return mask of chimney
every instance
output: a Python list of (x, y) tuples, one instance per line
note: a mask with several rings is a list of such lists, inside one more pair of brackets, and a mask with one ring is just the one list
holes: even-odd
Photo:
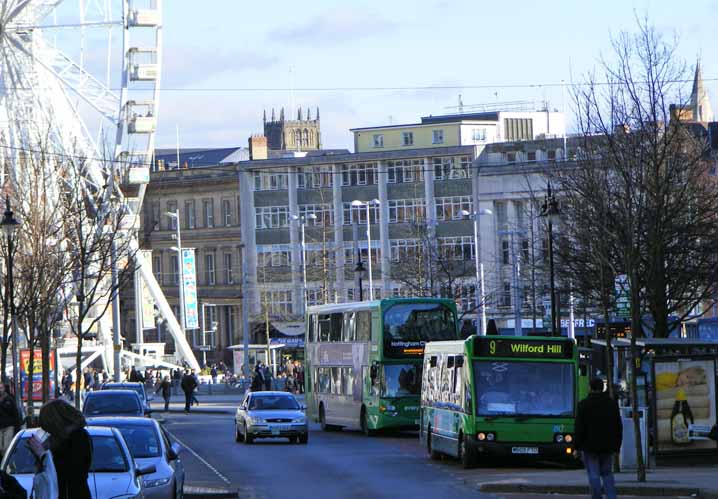
[(251, 160), (264, 160), (268, 159), (268, 144), (266, 136), (260, 135), (252, 135), (249, 139), (249, 152)]

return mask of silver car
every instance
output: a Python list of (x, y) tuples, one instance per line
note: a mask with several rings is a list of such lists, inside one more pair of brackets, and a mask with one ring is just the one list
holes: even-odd
[(156, 420), (142, 417), (98, 417), (87, 419), (89, 425), (112, 427), (118, 429), (124, 438), (135, 461), (139, 466), (155, 466), (155, 472), (144, 476), (143, 480), (145, 499), (182, 499), (185, 479), (185, 470), (179, 456), (182, 447), (177, 443), (171, 444), (167, 434)]
[[(93, 499), (121, 498), (126, 499), (145, 499), (142, 481), (143, 476), (150, 475), (156, 471), (154, 465), (141, 465), (133, 460), (124, 439), (119, 431), (113, 428), (88, 426), (87, 430), (92, 440), (93, 449), (92, 460), (88, 481), (88, 485)], [(36, 429), (20, 431), (14, 438), (0, 465), (4, 471), (14, 476), (26, 491), (29, 498), (36, 469), (36, 460), (29, 447), (27, 440), (35, 433)]]
[(308, 427), (303, 405), (299, 403), (294, 395), (286, 392), (268, 391), (261, 392), (249, 392), (236, 412), (235, 421), (235, 441), (251, 444), (257, 438), (288, 438), (291, 443), (307, 444), (308, 440)]

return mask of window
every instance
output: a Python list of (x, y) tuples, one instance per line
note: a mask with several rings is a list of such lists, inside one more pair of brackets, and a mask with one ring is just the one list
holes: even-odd
[(420, 160), (404, 160), (388, 161), (387, 165), (388, 181), (390, 183), (398, 183), (421, 182), (424, 180), (424, 169), (423, 160), (419, 159)]
[(470, 177), (470, 171), (471, 159), (467, 155), (459, 158), (458, 165), (455, 157), (451, 157), (433, 158), (434, 174), (436, 180), (465, 179)]
[(174, 254), (170, 256), (170, 261), (171, 281), (173, 285), (179, 285), (179, 271), (178, 256)]
[(279, 228), (288, 227), (289, 215), (288, 207), (284, 206), (275, 206), (273, 207), (258, 207), (255, 209), (256, 217), (256, 228), (260, 229)]
[(472, 236), (456, 236), (454, 237), (443, 237), (438, 239), (439, 249), (444, 258), (453, 260), (464, 261), (472, 260), (474, 257), (474, 250), (473, 252), (474, 242)]
[(204, 226), (209, 228), (214, 227), (214, 205), (212, 199), (204, 199), (203, 202)]
[[(166, 215), (168, 221), (167, 226), (167, 230), (177, 230), (177, 220), (174, 216)], [(167, 201), (167, 213), (177, 213), (177, 201)]]
[(185, 225), (187, 229), (194, 229), (196, 226), (196, 221), (195, 202), (194, 200), (190, 200), (185, 202)]
[(356, 164), (348, 164), (342, 165), (341, 171), (342, 177), (342, 186), (369, 185), (373, 185), (377, 184), (378, 175), (376, 163), (358, 163)]
[(507, 307), (511, 307), (511, 285), (509, 281), (504, 281), (503, 286), (501, 297), (501, 306)]
[[(298, 208), (300, 219), (304, 218), (306, 225), (313, 225), (325, 227), (333, 225), (333, 208), (331, 204), (307, 204), (305, 205), (299, 205)], [(309, 220), (309, 215), (314, 214), (317, 218), (313, 220)]]
[(396, 240), (390, 240), (390, 244), (391, 260), (394, 262), (398, 262), (402, 261), (406, 262), (410, 262), (414, 260), (419, 256), (423, 249), (423, 246), (421, 241), (417, 239), (398, 239)]
[(529, 242), (526, 238), (521, 241), (521, 250), (522, 260), (525, 262), (530, 262), (530, 247)]
[(507, 152), (506, 155), (507, 162), (511, 163), (516, 162), (516, 158), (517, 156), (515, 152)]
[(528, 152), (527, 153), (527, 161), (532, 162), (536, 161), (536, 152), (534, 151), (530, 151)]
[(414, 141), (413, 140), (413, 132), (403, 132), (402, 135), (402, 145), (405, 146), (409, 146), (413, 145)]
[(297, 186), (300, 189), (311, 189), (328, 188), (333, 186), (333, 170), (331, 166), (324, 166), (320, 167), (307, 167), (298, 169)]
[(497, 225), (498, 225), (499, 230), (505, 230), (508, 224), (507, 203), (505, 202), (496, 202), (495, 204)]
[(285, 173), (277, 173), (255, 172), (254, 177), (255, 183), (254, 187), (256, 191), (279, 190), (283, 190), (287, 189), (288, 181), (288, 175)]
[(307, 289), (307, 306), (321, 305), (325, 303), (324, 297), (324, 293), (322, 289)]
[(451, 197), (441, 197), (435, 198), (435, 207), (437, 220), (458, 220), (463, 218), (460, 211), (465, 210), (470, 213), (473, 212), (473, 202), (471, 196), (453, 196)]
[(233, 267), (233, 253), (224, 253), (224, 262), (225, 284), (234, 284)]
[(222, 202), (222, 215), (224, 226), (228, 227), (232, 225), (232, 218), (231, 201), (225, 198)]
[(504, 132), (505, 140), (508, 141), (533, 140), (533, 120), (530, 118), (504, 118)]
[(435, 129), (437, 130), (432, 130), (432, 144), (442, 144), (444, 141), (444, 130), (442, 129)]
[(418, 199), (408, 199), (390, 200), (388, 203), (389, 223), (399, 223), (421, 221), (425, 220), (425, 200), (420, 198)]
[[(344, 225), (350, 225), (355, 221), (360, 224), (366, 224), (367, 220), (366, 221), (367, 211), (366, 206), (352, 206), (350, 201), (343, 203), (343, 217)], [(369, 211), (370, 219), (370, 223), (373, 224), (378, 223), (379, 219), (379, 206), (375, 205), (370, 205)]]
[(373, 147), (376, 148), (383, 148), (384, 146), (384, 138), (383, 134), (374, 134), (373, 137)]
[(234, 342), (234, 332), (236, 329), (236, 312), (234, 306), (230, 305), (230, 306), (223, 307), (225, 311), (225, 319), (224, 323), (225, 335), (226, 340), (225, 345), (231, 345), (236, 342)]
[(502, 240), (501, 242), (502, 254), (502, 264), (507, 265), (511, 264), (510, 257), (510, 244), (509, 240)]
[(548, 161), (552, 162), (556, 161), (556, 151), (554, 150), (548, 150), (547, 153), (547, 157)]
[(258, 267), (278, 267), (289, 266), (291, 263), (291, 251), (289, 245), (257, 245), (258, 258), (257, 263)]
[(371, 311), (360, 311), (355, 313), (356, 337), (357, 341), (364, 342), (370, 341), (371, 337)]
[(261, 292), (261, 302), (264, 307), (266, 307), (270, 315), (283, 315), (292, 314), (293, 307), (292, 304), (292, 292), (289, 290), (270, 290)]
[(153, 272), (156, 279), (160, 285), (164, 284), (163, 280), (162, 263), (162, 255), (158, 254), (153, 256)]
[(161, 219), (160, 212), (161, 210), (159, 201), (153, 201), (151, 204), (151, 213), (150, 215), (151, 229), (160, 229), (160, 217)]
[(476, 128), (472, 129), (472, 140), (475, 141), (485, 141), (486, 139), (486, 129), (484, 128)]
[(214, 252), (209, 252), (205, 254), (205, 280), (208, 285), (215, 285), (216, 281), (216, 275), (215, 256)]

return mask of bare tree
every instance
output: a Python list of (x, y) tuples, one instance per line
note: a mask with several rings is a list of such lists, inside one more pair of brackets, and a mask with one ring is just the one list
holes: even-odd
[[(683, 120), (682, 112), (671, 113), (669, 102), (679, 102), (679, 111), (685, 108), (681, 81), (685, 80), (685, 66), (676, 60), (674, 43), (667, 43), (646, 20), (642, 20), (637, 35), (623, 33), (613, 41), (614, 62), (602, 61), (601, 83), (592, 74), (576, 92), (577, 121), (582, 135), (575, 153), (576, 161), (555, 173), (566, 207), (564, 211), (572, 228), (574, 247), (579, 254), (597, 256), (604, 294), (615, 274), (625, 274), (631, 305), (631, 388), (639, 481), (645, 481), (644, 457), (642, 453), (636, 391), (636, 378), (639, 353), (634, 340), (643, 333), (643, 314), (647, 311), (652, 316), (654, 336), (665, 337), (670, 333), (669, 318), (672, 313), (683, 319), (701, 302), (712, 300), (716, 293), (715, 248), (718, 243), (718, 227), (715, 216), (718, 205), (718, 191), (715, 179), (707, 175), (706, 155), (708, 146), (705, 138)], [(594, 264), (581, 266), (581, 274), (596, 271)]]

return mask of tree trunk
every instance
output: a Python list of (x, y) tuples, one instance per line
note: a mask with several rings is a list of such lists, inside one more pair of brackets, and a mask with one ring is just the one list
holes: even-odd
[(34, 419), (33, 382), (35, 366), (34, 359), (35, 346), (34, 341), (29, 341), (29, 354), (28, 367), (26, 372), (27, 374), (27, 392), (28, 396), (27, 401), (27, 421), (28, 427), (34, 427), (35, 424)]
[[(615, 399), (614, 395), (613, 370), (613, 356), (612, 337), (609, 326), (609, 308), (608, 301), (604, 299), (603, 308), (604, 323), (606, 328), (606, 370), (607, 390), (610, 398)], [(614, 472), (620, 472), (620, 462), (618, 453), (613, 454), (613, 466)]]
[(82, 330), (80, 326), (78, 326), (78, 340), (76, 354), (76, 372), (75, 395), (75, 408), (80, 410), (81, 398), (81, 388), (83, 381), (83, 374), (81, 369), (82, 351)]
[(42, 357), (42, 400), (43, 404), (47, 403), (50, 399), (50, 332), (46, 330), (41, 332), (40, 340)]
[(630, 371), (630, 386), (631, 408), (635, 439), (635, 445), (637, 464), (637, 480), (640, 482), (646, 482), (646, 475), (641, 434), (638, 400), (637, 377), (640, 365), (640, 357), (636, 343), (636, 338), (641, 332), (640, 289), (635, 269), (632, 269), (630, 276), (631, 310)]

